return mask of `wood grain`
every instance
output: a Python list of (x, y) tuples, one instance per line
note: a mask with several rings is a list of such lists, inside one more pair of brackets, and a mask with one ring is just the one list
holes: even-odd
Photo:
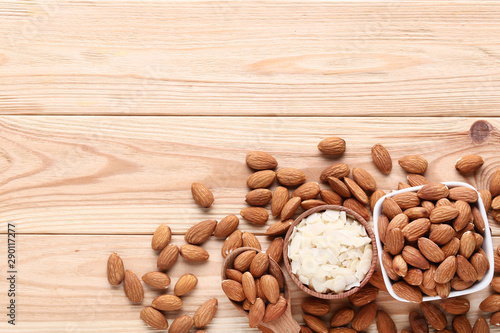
[[(435, 181), (467, 181), (479, 188), (485, 188), (495, 169), (500, 166), (498, 154), (500, 120), (493, 118), (477, 122), (464, 118), (440, 118), (438, 122), (428, 118), (369, 118), (253, 117), (243, 119), (239, 117), (129, 117), (8, 116), (0, 118), (0, 223), (15, 222), (20, 233), (151, 234), (160, 223), (169, 223), (174, 233), (184, 233), (192, 224), (208, 218), (219, 219), (229, 214), (238, 214), (246, 205), (244, 198), (247, 192), (246, 179), (252, 172), (245, 166), (245, 155), (250, 150), (260, 149), (272, 153), (277, 159), (280, 167), (294, 167), (304, 170), (309, 181), (317, 181), (322, 170), (334, 162), (343, 161), (352, 167), (363, 167), (374, 175), (381, 189), (396, 189), (399, 181), (405, 181), (406, 174), (397, 164), (397, 159), (408, 154), (422, 154), (429, 162), (428, 179)], [(340, 160), (322, 157), (316, 147), (321, 138), (337, 134), (347, 141), (347, 152)], [(376, 142), (384, 144), (391, 153), (395, 165), (390, 176), (383, 176), (371, 162), (370, 148)], [(479, 152), (487, 161), (475, 176), (463, 177), (454, 170), (454, 163), (459, 156)], [(212, 189), (216, 199), (212, 209), (202, 209), (195, 204), (190, 194), (190, 184), (198, 180)], [(267, 227), (251, 225), (242, 220), (241, 229), (262, 234)], [(500, 235), (500, 229), (493, 221), (492, 227), (494, 235)]]
[[(151, 332), (139, 318), (139, 313), (143, 306), (149, 305), (154, 297), (161, 294), (145, 286), (145, 299), (141, 305), (132, 305), (123, 293), (123, 286), (113, 287), (108, 284), (106, 277), (106, 261), (111, 252), (116, 251), (121, 255), (126, 268), (135, 272), (140, 276), (156, 268), (157, 255), (150, 247), (151, 236), (142, 235), (44, 235), (21, 235), (18, 239), (18, 253), (23, 254), (18, 269), (18, 323), (15, 332), (115, 332), (119, 330), (125, 332)], [(207, 331), (234, 332), (259, 332), (248, 327), (248, 323), (239, 313), (224, 295), (220, 286), (220, 267), (222, 260), (220, 253), (221, 241), (212, 238), (202, 245), (211, 255), (209, 262), (198, 264), (188, 263), (181, 258), (168, 272), (173, 282), (166, 293), (171, 293), (174, 284), (181, 275), (187, 272), (195, 274), (199, 280), (197, 287), (189, 294), (182, 297), (184, 304), (182, 310), (166, 314), (169, 323), (180, 314), (192, 314), (205, 300), (215, 297), (219, 299), (219, 307), (212, 323), (208, 326)], [(399, 329), (408, 328), (408, 312), (419, 307), (414, 304), (396, 302), (387, 292), (380, 292), (376, 301), (379, 306), (390, 314)], [(301, 291), (290, 280), (292, 303), (292, 314), (299, 323), (303, 323), (301, 318), (302, 312), (300, 304), (308, 295)], [(468, 318), (474, 321), (479, 315), (478, 304), (491, 292), (489, 288), (467, 297), (472, 303)], [(346, 300), (330, 300), (333, 311), (348, 304)], [(3, 320), (0, 324), (0, 332), (13, 332)], [(185, 243), (182, 236), (174, 236), (172, 242), (178, 245)], [(270, 242), (266, 237), (258, 236), (265, 250)], [(2, 254), (6, 246), (5, 237), (1, 237), (0, 244)], [(376, 325), (372, 324), (365, 332), (376, 332)], [(0, 282), (1, 291), (6, 289), (6, 282), (3, 278)], [(6, 270), (5, 262), (1, 261), (0, 268), (2, 272)], [(495, 236), (494, 245), (500, 245), (500, 238)], [(329, 320), (330, 314), (323, 318)], [(451, 316), (447, 320), (451, 324)]]
[(0, 113), (4, 114), (239, 115), (317, 116), (321, 115), (410, 116), (417, 115), (440, 116), (497, 116), (500, 105), (500, 75), (498, 70), (500, 53), (500, 5), (493, 1), (458, 2), (440, 1), (423, 2), (347, 1), (126, 1), (4, 1), (0, 5), (0, 56)]

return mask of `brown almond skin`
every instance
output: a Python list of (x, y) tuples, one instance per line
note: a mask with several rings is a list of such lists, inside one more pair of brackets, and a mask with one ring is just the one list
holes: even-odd
[(164, 271), (169, 269), (177, 260), (179, 252), (179, 248), (175, 245), (174, 244), (170, 244), (164, 248), (160, 253), (157, 262), (157, 267), (159, 271)]
[(119, 255), (115, 252), (113, 252), (108, 259), (107, 266), (107, 274), (108, 282), (112, 285), (118, 285), (123, 281), (125, 274), (123, 262)]
[(439, 183), (430, 183), (425, 185), (420, 189), (417, 192), (418, 197), (423, 200), (427, 200), (434, 201), (439, 200), (439, 199), (448, 197), (449, 193), (449, 190), (446, 185)]
[(283, 239), (282, 237), (278, 237), (273, 240), (269, 246), (266, 252), (270, 258), (274, 260), (276, 263), (280, 264), (283, 254)]
[(389, 221), (387, 217), (383, 214), (382, 213), (379, 217), (378, 222), (378, 229), (379, 235), (381, 242), (385, 244), (386, 243), (386, 239), (387, 231), (389, 225)]
[(378, 270), (374, 271), (369, 281), (369, 283), (380, 290), (385, 291), (387, 292), (387, 288), (385, 285), (383, 277), (382, 272)]
[(194, 225), (188, 229), (184, 237), (185, 241), (190, 244), (197, 245), (202, 243), (208, 239), (213, 233), (217, 225), (217, 220), (204, 220)]
[(462, 157), (456, 161), (455, 168), (462, 174), (470, 174), (475, 172), (484, 164), (484, 160), (481, 156), (477, 155), (467, 155)]
[(368, 197), (365, 191), (353, 180), (347, 177), (344, 177), (344, 182), (352, 194), (357, 200), (366, 205), (369, 201)]
[(148, 306), (143, 309), (140, 314), (140, 318), (149, 326), (159, 330), (164, 330), (168, 328), (168, 323), (165, 317), (161, 312), (157, 310), (152, 307)]
[(314, 332), (323, 333), (328, 333), (328, 329), (325, 323), (321, 319), (311, 315), (302, 315), (303, 319), (309, 328), (310, 327)]
[(375, 205), (379, 199), (383, 197), (386, 193), (382, 190), (377, 190), (371, 194), (370, 199), (370, 208), (373, 212)]
[(457, 201), (458, 200), (462, 200), (471, 203), (475, 203), (478, 199), (478, 193), (473, 189), (471, 189), (467, 187), (454, 187), (449, 190), (449, 194), (448, 198), (451, 200)]
[(243, 232), (242, 237), (243, 246), (246, 247), (250, 247), (255, 248), (260, 251), (261, 249), (261, 245), (259, 241), (255, 235), (251, 233), (247, 232)]
[(470, 262), (465, 257), (461, 255), (457, 255), (457, 274), (460, 278), (466, 282), (473, 282), (477, 281), (477, 273), (476, 271)]
[(242, 272), (238, 271), (240, 270), (232, 269), (227, 269), (226, 271), (226, 275), (228, 279), (234, 280), (240, 283), (242, 283)]
[(249, 313), (249, 326), (252, 328), (257, 327), (258, 324), (263, 320), (265, 313), (265, 304), (263, 300), (259, 298), (257, 298), (254, 304), (250, 306)]
[(320, 189), (319, 184), (315, 182), (309, 182), (303, 184), (296, 189), (292, 192), (292, 197), (300, 197), (302, 201), (303, 200), (307, 200), (314, 199), (319, 195)]
[(242, 302), (246, 297), (243, 290), (242, 284), (237, 282), (238, 281), (230, 280), (225, 280), (223, 281), (222, 282), (222, 288), (227, 297), (231, 300), (238, 302)]
[(333, 191), (331, 190), (321, 190), (320, 192), (320, 196), (322, 200), (328, 204), (333, 205), (342, 205), (343, 200), (341, 196)]
[(247, 300), (252, 304), (254, 304), (256, 300), (257, 296), (256, 289), (255, 280), (251, 274), (251, 273), (247, 271), (248, 272), (244, 272), (242, 278), (242, 282), (243, 290)]
[(411, 187), (423, 185), (430, 184), (430, 181), (428, 180), (423, 176), (419, 174), (408, 174), (407, 177), (407, 179)]
[(170, 242), (171, 240), (171, 231), (170, 227), (164, 224), (163, 224), (159, 226), (158, 227), (155, 231), (152, 238), (152, 249), (156, 251), (160, 251), (164, 249)]
[(295, 168), (282, 168), (277, 171), (276, 176), (279, 183), (284, 186), (297, 186), (304, 183), (306, 179), (306, 177), (304, 173), (300, 170)]
[(387, 333), (397, 333), (396, 325), (392, 319), (389, 314), (382, 310), (378, 310), (376, 318), (377, 328), (378, 332)]
[(278, 186), (274, 191), (272, 196), (271, 203), (271, 212), (274, 217), (278, 217), (280, 215), (283, 208), (288, 201), (289, 199), (289, 193), (287, 188), (282, 186)]
[(455, 257), (451, 256), (449, 257), (448, 257), (437, 267), (434, 279), (436, 282), (441, 284), (449, 282), (453, 277), (454, 276), (457, 269), (457, 261)]
[(249, 151), (246, 156), (246, 162), (249, 167), (255, 170), (259, 170), (274, 169), (278, 164), (275, 158), (269, 154), (265, 152), (259, 151)]
[(365, 170), (360, 168), (353, 168), (352, 171), (353, 178), (356, 183), (365, 191), (368, 192), (372, 192), (376, 190), (377, 185), (375, 180), (371, 174)]
[(286, 233), (293, 222), (293, 221), (294, 220), (290, 219), (289, 220), (281, 221), (276, 222), (269, 226), (265, 233), (268, 236), (280, 236), (286, 234)]
[(470, 262), (476, 271), (477, 273), (477, 280), (479, 281), (483, 279), (489, 269), (489, 262), (487, 258), (481, 253), (478, 252), (471, 256), (470, 261)]
[(488, 324), (485, 318), (483, 317), (481, 317), (477, 319), (473, 327), (473, 333), (489, 333), (490, 331)]
[(423, 281), (423, 275), (422, 270), (415, 268), (410, 268), (412, 269), (408, 269), (408, 273), (404, 276), (404, 280), (409, 284), (413, 286), (421, 286)]
[(253, 250), (249, 250), (244, 252), (243, 252), (237, 256), (236, 257), (233, 263), (233, 268), (243, 273), (248, 270), (253, 259), (257, 254), (257, 252)]
[(182, 257), (188, 261), (199, 262), (207, 261), (208, 260), (210, 256), (208, 252), (202, 248), (198, 246), (189, 244), (183, 244), (180, 248), (179, 252)]
[(192, 327), (194, 323), (192, 318), (188, 315), (184, 315), (175, 319), (172, 323), (169, 330), (170, 333), (188, 333)]
[(126, 295), (132, 303), (141, 303), (144, 297), (144, 292), (143, 287), (139, 279), (136, 274), (129, 270), (126, 269), (123, 284), (124, 282), (124, 290)]
[(472, 327), (467, 317), (463, 315), (459, 315), (455, 317), (454, 316), (452, 324), (453, 328), (456, 333), (472, 333)]
[(438, 245), (427, 238), (421, 236), (418, 240), (418, 247), (421, 253), (430, 261), (438, 263), (442, 262), (445, 258), (445, 254), (444, 253)]
[(351, 197), (351, 193), (349, 189), (345, 183), (342, 180), (335, 177), (330, 177), (327, 179), (330, 186), (333, 190), (333, 191), (339, 195), (343, 198), (347, 198)]
[(411, 242), (413, 241), (417, 241), (418, 239), (426, 234), (430, 228), (431, 224), (428, 218), (422, 218), (413, 221), (403, 228), (402, 231), (406, 239)]
[(335, 312), (332, 317), (330, 322), (330, 326), (333, 327), (337, 327), (344, 326), (351, 322), (354, 318), (355, 314), (354, 310), (350, 308), (342, 308)]
[(268, 189), (256, 189), (251, 191), (246, 195), (245, 200), (250, 206), (264, 206), (271, 200), (272, 196), (272, 192)]
[(221, 250), (221, 254), (223, 258), (226, 258), (229, 253), (235, 249), (241, 247), (242, 245), (242, 232), (239, 230), (235, 230), (234, 232), (227, 237), (222, 246)]
[(301, 201), (301, 197), (292, 197), (285, 205), (282, 210), (281, 213), (281, 221), (284, 221), (291, 218), (297, 210), (300, 205)]
[(274, 181), (276, 177), (276, 173), (274, 171), (270, 170), (261, 170), (263, 171), (258, 171), (250, 175), (247, 179), (247, 186), (252, 189), (265, 188), (269, 187)]
[(198, 282), (198, 280), (195, 275), (188, 273), (186, 274), (185, 274), (180, 277), (175, 285), (174, 290), (174, 294), (177, 296), (184, 296), (195, 288)]
[(461, 297), (454, 297), (454, 298), (443, 300), (440, 304), (443, 309), (444, 310), (449, 313), (453, 315), (463, 315), (467, 313), (469, 311), (470, 307), (470, 303), (468, 299)]
[(491, 281), (490, 285), (496, 293), (500, 293), (500, 276), (496, 276), (498, 277), (493, 277), (492, 281)]
[(411, 311), (409, 314), (409, 321), (411, 328), (414, 333), (428, 333), (429, 329), (428, 330), (428, 325), (426, 321), (422, 315), (420, 315), (420, 313), (416, 311)]
[(165, 273), (159, 272), (153, 271), (155, 272), (150, 272), (143, 275), (142, 278), (143, 281), (150, 286), (157, 289), (165, 289), (169, 286), (171, 281), (169, 276)]
[(494, 326), (500, 326), (500, 312), (497, 312), (493, 314), (490, 319), (490, 324)]
[(380, 144), (377, 144), (373, 146), (371, 151), (372, 159), (374, 163), (381, 172), (386, 175), (390, 173), (392, 169), (392, 160), (390, 155), (386, 148)]
[(382, 213), (384, 214), (391, 220), (397, 215), (402, 213), (403, 212), (399, 206), (394, 199), (387, 197), (386, 197), (382, 205)]
[(320, 317), (325, 315), (329, 313), (330, 311), (330, 305), (328, 301), (322, 299), (312, 298), (308, 298), (303, 300), (301, 304), (302, 309), (304, 313)]
[(417, 268), (423, 269), (423, 270), (427, 269), (431, 266), (430, 265), (427, 259), (423, 256), (419, 250), (411, 246), (405, 246), (402, 252), (402, 255), (405, 261), (409, 264)]
[(481, 310), (487, 312), (496, 312), (500, 311), (500, 294), (495, 294), (489, 296), (480, 303), (479, 308)]
[(386, 233), (386, 243), (387, 249), (392, 255), (396, 255), (400, 253), (403, 249), (404, 248), (405, 240), (403, 233), (399, 228), (393, 228)]
[(420, 303), (420, 308), (425, 318), (430, 325), (437, 330), (442, 330), (446, 328), (447, 324), (446, 316), (435, 304), (428, 302)]
[(483, 202), (484, 207), (487, 213), (489, 209), (490, 209), (492, 200), (492, 196), (490, 191), (488, 190), (478, 190), (479, 194)]
[(235, 215), (228, 215), (219, 221), (213, 233), (215, 237), (219, 238), (223, 238), (227, 237), (231, 234), (237, 229), (239, 224), (239, 220), (237, 216)]
[(370, 285), (366, 285), (355, 293), (349, 296), (348, 298), (351, 304), (355, 306), (361, 307), (374, 301), (378, 294), (379, 290), (379, 289)]
[(372, 302), (362, 307), (358, 312), (353, 319), (352, 324), (352, 328), (359, 332), (364, 330), (372, 324), (375, 319), (377, 312), (377, 307), (376, 303)]
[(240, 211), (240, 215), (247, 221), (252, 224), (261, 225), (266, 223), (268, 219), (269, 215), (268, 211), (264, 208), (262, 207), (248, 207), (246, 208), (245, 208)]
[(335, 163), (337, 164), (333, 164), (322, 171), (320, 178), (321, 181), (326, 183), (327, 182), (329, 177), (342, 178), (348, 176), (350, 172), (350, 170), (347, 164), (343, 163)]
[(404, 193), (397, 194), (392, 197), (393, 199), (403, 211), (410, 208), (416, 207), (420, 204), (420, 200), (416, 194), (415, 192), (402, 192)]
[(274, 303), (269, 303), (266, 308), (266, 311), (263, 320), (264, 323), (270, 322), (275, 320), (281, 316), (285, 311), (287, 306), (287, 302), (284, 297), (280, 296), (277, 302), (273, 304)]
[(267, 300), (271, 303), (274, 304), (278, 301), (279, 297), (279, 284), (276, 278), (270, 274), (266, 274), (261, 277), (260, 280), (262, 290), (265, 295)]
[(183, 303), (181, 299), (177, 296), (164, 294), (157, 297), (153, 300), (152, 305), (153, 308), (163, 311), (176, 311), (182, 308)]
[(417, 303), (421, 303), (422, 301), (422, 294), (419, 288), (414, 286), (409, 285), (409, 284), (404, 281), (400, 281), (393, 284), (393, 289), (396, 294), (400, 297), (405, 299), (411, 302)]
[(265, 273), (267, 272), (269, 265), (269, 259), (267, 254), (263, 252), (259, 252), (254, 258), (251, 263), (249, 270), (255, 278), (259, 278), (260, 277)]
[(193, 316), (194, 325), (198, 328), (202, 328), (208, 325), (212, 320), (215, 314), (218, 307), (218, 301), (216, 298), (212, 298), (199, 307), (196, 311)]
[(214, 201), (214, 197), (211, 191), (204, 185), (200, 183), (196, 182), (191, 184), (191, 190), (193, 198), (198, 205), (203, 208), (208, 208), (212, 205)]
[(398, 162), (399, 164), (406, 172), (416, 174), (422, 174), (426, 172), (427, 171), (428, 163), (426, 159), (419, 155), (409, 155), (402, 157)]
[(326, 155), (335, 156), (336, 156), (340, 155), (344, 153), (346, 148), (346, 144), (344, 139), (337, 137), (329, 137), (324, 139), (319, 143), (317, 147), (319, 151)]

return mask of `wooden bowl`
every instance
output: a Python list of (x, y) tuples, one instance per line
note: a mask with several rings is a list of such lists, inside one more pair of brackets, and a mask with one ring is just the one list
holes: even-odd
[[(295, 319), (293, 319), (291, 312), (291, 301), (289, 288), (284, 274), (280, 266), (273, 259), (269, 258), (270, 264), (269, 272), (276, 277), (275, 273), (280, 272), (283, 284), (284, 298), (287, 300), (287, 306), (285, 312), (280, 317), (273, 321), (265, 323), (261, 322), (257, 327), (260, 331), (265, 331), (265, 328), (271, 329), (274, 333), (298, 333), (300, 330), (300, 326)], [(243, 252), (250, 250), (253, 250), (257, 252), (262, 252), (257, 249), (249, 247), (242, 247), (234, 250), (226, 257), (222, 265), (221, 275), (222, 281), (227, 280), (226, 270), (233, 267), (233, 263), (236, 257)], [(243, 309), (241, 303), (230, 300), (233, 304), (242, 314), (248, 318), (248, 312)]]
[[(358, 214), (352, 210), (345, 207), (334, 205), (324, 205), (309, 209), (296, 218), (288, 230), (284, 240), (283, 251), (283, 260), (285, 264), (285, 267), (292, 281), (303, 291), (314, 297), (325, 299), (339, 299), (347, 297), (355, 293), (367, 283), (372, 275), (375, 269), (377, 261), (377, 249), (375, 235), (372, 229), (367, 222)], [(306, 217), (314, 213), (320, 212), (326, 210), (345, 211), (349, 216), (355, 219), (364, 226), (371, 240), (373, 252), (372, 260), (370, 269), (362, 281), (359, 287), (355, 287), (342, 293), (319, 293), (302, 284), (291, 270), (291, 266), (288, 257), (288, 247), (291, 235), (296, 226)]]

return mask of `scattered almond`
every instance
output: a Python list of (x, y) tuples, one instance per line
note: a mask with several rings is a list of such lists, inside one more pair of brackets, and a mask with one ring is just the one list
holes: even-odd
[(306, 200), (313, 199), (317, 197), (320, 191), (320, 188), (317, 182), (308, 182), (303, 184), (293, 191), (292, 196), (293, 197), (300, 197), (302, 201), (303, 200)]
[(268, 212), (265, 208), (259, 207), (248, 207), (241, 210), (240, 213), (241, 216), (250, 223), (253, 224), (260, 225), (266, 223), (269, 217), (269, 213)]
[(179, 249), (176, 245), (172, 244), (170, 244), (164, 248), (160, 253), (157, 260), (157, 267), (159, 271), (164, 271), (169, 269), (177, 260), (179, 253)]
[(180, 255), (185, 259), (190, 261), (199, 262), (205, 261), (209, 259), (209, 253), (201, 247), (194, 245), (187, 244), (183, 244), (180, 248)]
[(257, 327), (258, 324), (263, 320), (265, 313), (266, 308), (264, 302), (261, 298), (257, 298), (254, 304), (250, 306), (249, 313), (249, 326), (253, 328), (253, 327)]
[(310, 327), (314, 332), (321, 333), (328, 333), (328, 329), (325, 323), (321, 319), (311, 315), (302, 315), (302, 317), (308, 327)]
[(199, 307), (194, 314), (193, 317), (194, 326), (198, 328), (202, 328), (208, 325), (212, 320), (215, 314), (218, 307), (218, 301), (216, 298), (212, 298)]
[(428, 302), (420, 303), (420, 308), (425, 318), (430, 325), (437, 330), (442, 330), (446, 328), (447, 324), (446, 316), (435, 304)]
[(231, 234), (237, 229), (239, 224), (239, 220), (237, 216), (235, 215), (228, 215), (219, 221), (213, 233), (215, 237), (222, 238), (228, 237)]
[(286, 186), (296, 186), (301, 184), (305, 182), (306, 178), (305, 174), (302, 171), (295, 168), (282, 168), (277, 171), (277, 172), (276, 176), (280, 184)]
[(140, 318), (149, 326), (159, 330), (164, 330), (168, 328), (168, 323), (165, 317), (161, 312), (157, 310), (152, 307), (148, 306), (143, 309), (140, 314)]
[(222, 288), (224, 292), (229, 299), (234, 301), (239, 302), (243, 301), (246, 297), (243, 290), (242, 284), (237, 282), (238, 281), (230, 280), (226, 280), (222, 281)]
[(332, 165), (323, 170), (320, 176), (320, 180), (325, 183), (328, 182), (328, 178), (332, 177), (337, 178), (342, 178), (348, 176), (350, 172), (350, 169), (347, 164), (343, 163), (335, 163), (337, 164), (332, 164)]
[(377, 305), (373, 302), (362, 307), (355, 316), (352, 321), (352, 328), (359, 332), (364, 330), (372, 324), (375, 319), (377, 312)]
[(239, 230), (235, 230), (234, 232), (227, 237), (222, 246), (221, 250), (221, 254), (223, 258), (226, 258), (229, 253), (233, 251), (233, 250), (242, 246), (242, 232)]
[(269, 189), (261, 188), (260, 189), (256, 189), (251, 191), (246, 195), (245, 200), (249, 205), (254, 206), (264, 206), (270, 201), (272, 197), (272, 193)]
[(270, 170), (261, 170), (263, 171), (258, 171), (250, 175), (247, 179), (247, 186), (252, 189), (266, 188), (270, 186), (273, 182), (276, 177), (276, 173), (274, 171)]
[(377, 328), (378, 332), (387, 333), (397, 333), (396, 325), (389, 315), (389, 314), (382, 310), (378, 310), (376, 318)]
[(141, 303), (144, 297), (144, 290), (142, 285), (139, 279), (136, 274), (129, 270), (126, 270), (125, 273), (123, 282), (124, 284), (124, 290), (126, 295), (132, 303)]
[(287, 303), (284, 297), (280, 296), (277, 302), (273, 304), (274, 303), (269, 303), (266, 308), (265, 314), (263, 320), (264, 323), (270, 322), (275, 320), (281, 316), (285, 311), (287, 306)]
[(372, 175), (370, 173), (363, 169), (359, 168), (353, 168), (352, 171), (353, 178), (356, 183), (365, 191), (370, 192), (372, 192), (376, 190), (376, 182)]
[(165, 273), (159, 272), (153, 271), (155, 272), (150, 272), (143, 275), (142, 278), (143, 281), (150, 286), (157, 289), (165, 289), (169, 286), (171, 281), (169, 276)]
[(372, 147), (371, 152), (372, 158), (374, 163), (381, 172), (387, 175), (391, 172), (392, 168), (392, 160), (390, 155), (386, 148), (380, 144), (377, 144)]
[(107, 276), (108, 280), (111, 285), (119, 285), (123, 280), (125, 275), (123, 262), (119, 255), (115, 252), (114, 252), (109, 256), (107, 264)]
[(192, 327), (194, 323), (193, 319), (188, 315), (182, 315), (174, 320), (172, 323), (168, 332), (171, 333), (188, 333)]
[(211, 191), (204, 185), (200, 183), (196, 182), (191, 184), (191, 190), (193, 198), (198, 205), (204, 208), (208, 208), (212, 205), (214, 201), (214, 197)]
[(217, 220), (205, 220), (194, 225), (188, 229), (184, 237), (185, 241), (190, 244), (194, 244), (195, 245), (200, 244), (207, 240), (213, 233), (217, 225)]
[(470, 303), (468, 299), (460, 297), (454, 297), (456, 298), (447, 299), (442, 301), (440, 305), (447, 312), (453, 315), (463, 315), (467, 313), (469, 311), (470, 307)]
[(255, 248), (260, 251), (261, 249), (261, 245), (259, 241), (256, 236), (252, 233), (247, 232), (243, 232), (242, 237), (242, 242), (244, 247), (250, 247)]
[(323, 316), (329, 313), (330, 309), (330, 305), (328, 301), (322, 299), (314, 298), (308, 298), (303, 300), (301, 306), (304, 313), (309, 314), (315, 316)]
[(281, 213), (281, 221), (284, 221), (291, 218), (294, 214), (300, 205), (301, 201), (301, 197), (292, 197), (285, 205), (282, 210)]
[(330, 155), (337, 156), (342, 154), (345, 152), (346, 146), (345, 140), (341, 138), (337, 137), (329, 137), (324, 139), (319, 143), (317, 147), (319, 151), (326, 155)]
[(171, 231), (170, 227), (164, 224), (161, 224), (155, 231), (152, 238), (152, 243), (151, 243), (153, 250), (157, 251), (161, 251), (162, 250), (170, 243), (171, 237)]
[(269, 154), (265, 152), (259, 151), (249, 151), (246, 156), (246, 162), (249, 167), (255, 170), (259, 170), (274, 169), (278, 164), (275, 158)]
[(177, 296), (181, 296), (185, 295), (191, 291), (195, 288), (198, 282), (198, 280), (195, 275), (188, 273), (183, 275), (178, 279), (178, 280), (174, 288), (174, 294)]
[(428, 164), (427, 160), (421, 156), (419, 155), (409, 155), (402, 157), (398, 162), (399, 164), (406, 172), (416, 174), (423, 174), (427, 170)]
[(183, 303), (181, 299), (177, 296), (173, 295), (169, 295), (165, 294), (166, 295), (161, 295), (155, 298), (152, 303), (152, 306), (156, 309), (163, 311), (176, 311), (182, 308)]
[(355, 314), (354, 310), (350, 308), (342, 308), (340, 309), (334, 313), (331, 319), (330, 324), (331, 327), (337, 327), (344, 326), (351, 322), (354, 318)]
[(289, 193), (287, 188), (285, 187), (280, 186), (275, 189), (271, 201), (271, 212), (274, 217), (278, 217), (280, 215), (283, 208), (288, 201), (289, 199)]
[(484, 159), (481, 156), (477, 155), (467, 155), (460, 158), (456, 161), (455, 167), (460, 173), (464, 174), (468, 174), (476, 172), (484, 163)]
[(282, 237), (278, 237), (273, 240), (269, 246), (266, 252), (268, 254), (269, 258), (273, 259), (275, 262), (279, 264), (281, 262), (283, 254), (283, 239)]

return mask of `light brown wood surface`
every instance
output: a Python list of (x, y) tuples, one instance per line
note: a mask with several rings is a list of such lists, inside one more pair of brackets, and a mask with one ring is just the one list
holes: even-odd
[[(16, 224), (18, 265), (17, 332), (151, 332), (139, 318), (140, 305), (131, 305), (121, 287), (111, 287), (106, 280), (106, 261), (110, 253), (117, 250), (128, 268), (140, 275), (155, 269), (156, 255), (150, 248), (151, 234), (160, 223), (168, 223), (175, 234), (172, 242), (181, 246), (184, 232), (194, 223), (210, 218), (219, 220), (246, 207), (244, 196), (248, 192), (245, 181), (250, 172), (244, 161), (249, 150), (265, 150), (277, 158), (280, 167), (297, 167), (305, 172), (309, 181), (317, 181), (323, 168), (339, 160), (367, 170), (375, 176), (380, 189), (391, 190), (406, 178), (396, 159), (408, 154), (421, 154), (430, 161), (426, 177), (434, 181), (458, 180), (468, 182), (480, 189), (485, 188), (496, 168), (500, 167), (500, 71), (500, 5), (492, 1), (367, 2), (349, 1), (278, 2), (184, 1), (99, 1), (95, 2), (75, 1), (0, 1), (0, 234), (0, 307), (6, 305), (7, 223)], [(220, 289), (221, 241), (213, 237), (203, 245), (211, 254), (210, 262), (194, 265), (181, 259), (170, 272), (173, 284), (184, 272), (192, 272), (199, 277), (199, 286), (184, 298), (183, 310), (167, 315), (170, 324), (178, 314), (192, 314), (207, 298), (218, 297), (220, 308), (206, 332), (255, 332), (233, 307)], [(418, 306), (398, 302), (382, 291), (376, 303), (390, 314), (400, 330), (408, 327), (408, 312)], [(395, 163), (391, 175), (383, 176), (371, 162), (370, 149), (375, 142), (386, 145)], [(315, 147), (322, 138), (335, 135), (347, 140), (347, 151), (341, 159), (323, 157)], [(463, 177), (454, 170), (455, 159), (479, 152), (487, 162), (476, 175)], [(191, 198), (190, 183), (200, 181), (212, 189), (216, 199), (211, 209), (200, 209)], [(265, 249), (271, 240), (262, 235), (268, 226), (254, 226), (241, 219), (240, 230), (256, 233)], [(300, 302), (307, 296), (292, 284), (293, 316), (302, 324)], [(471, 320), (486, 314), (478, 310), (479, 302), (492, 291), (488, 289), (471, 296)], [(500, 225), (490, 220), (495, 245), (500, 245)], [(13, 332), (1, 310), (0, 332)], [(158, 294), (146, 287), (145, 306)], [(331, 301), (333, 310), (345, 305), (347, 301)], [(377, 332), (375, 323), (366, 332)]]

